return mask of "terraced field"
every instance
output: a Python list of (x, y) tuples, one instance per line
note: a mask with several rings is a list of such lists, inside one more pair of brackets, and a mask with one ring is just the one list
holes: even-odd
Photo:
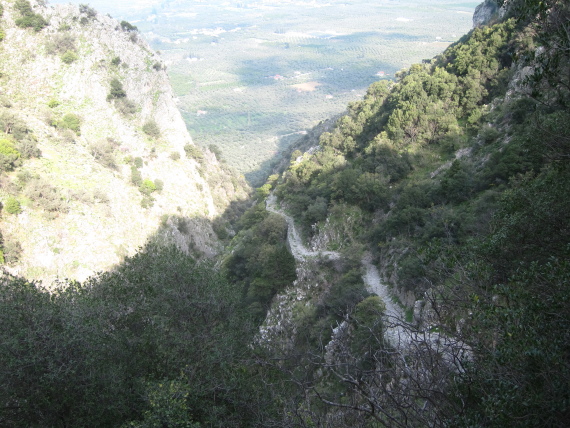
[(379, 79), (393, 79), (397, 71), (413, 63), (437, 55), (471, 28), (473, 11), (479, 1), (443, 0), (379, 0), (372, 2), (361, 0), (316, 0), (312, 1), (266, 0), (232, 2), (217, 0), (174, 0), (129, 2), (129, 7), (106, 0), (94, 0), (91, 5), (120, 19), (128, 20), (139, 28), (155, 49), (160, 50), (169, 68), (169, 72), (184, 118), (195, 141), (202, 146), (216, 145), (220, 148), (227, 162), (242, 172), (254, 186), (261, 184), (270, 168), (272, 159), (298, 138), (298, 132), (313, 126), (320, 121), (343, 111), (348, 102), (359, 99), (371, 83)]

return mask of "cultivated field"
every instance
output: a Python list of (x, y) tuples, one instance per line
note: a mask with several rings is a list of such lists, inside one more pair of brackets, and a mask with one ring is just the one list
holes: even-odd
[(396, 72), (412, 63), (437, 55), (471, 28), (473, 10), (479, 1), (421, 0), (382, 0), (248, 1), (186, 0), (142, 1), (138, 7), (128, 8), (103, 0), (91, 1), (92, 5), (121, 19), (126, 19), (137, 26), (155, 49), (160, 50), (165, 61), (187, 125), (196, 143), (203, 146), (215, 145), (220, 148), (227, 162), (242, 172), (253, 185), (260, 185), (267, 173), (272, 159), (299, 136), (299, 132), (345, 109), (348, 102), (359, 99), (371, 83), (379, 79), (393, 79)]

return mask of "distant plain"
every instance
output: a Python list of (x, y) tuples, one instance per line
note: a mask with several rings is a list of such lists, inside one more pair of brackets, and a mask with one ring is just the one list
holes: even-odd
[(467, 32), (472, 27), (472, 14), (479, 1), (443, 0), (318, 0), (312, 1), (278, 0), (239, 1), (201, 0), (145, 0), (123, 4), (106, 0), (96, 0), (89, 3), (98, 10), (136, 25), (153, 48), (160, 51), (164, 60), (184, 118), (195, 143), (204, 147), (215, 145), (220, 149), (226, 162), (244, 174), (251, 184), (260, 186), (270, 169), (271, 161), (309, 128), (321, 121), (344, 111), (348, 103), (361, 98), (370, 84), (380, 79), (393, 79), (398, 70), (436, 55)]

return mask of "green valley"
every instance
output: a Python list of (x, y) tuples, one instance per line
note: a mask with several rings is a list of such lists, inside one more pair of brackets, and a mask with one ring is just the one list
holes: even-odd
[[(142, 2), (139, 11), (115, 5), (117, 12), (150, 17), (148, 21), (116, 21), (85, 5), (50, 8), (40, 1), (0, 1), (1, 88), (0, 127), (0, 426), (23, 427), (199, 428), (203, 427), (438, 428), (565, 427), (570, 417), (570, 8), (564, 0), (486, 0), (474, 9), (476, 26), (434, 56), (371, 80), (364, 92), (302, 135), (292, 135), (289, 147), (267, 158), (268, 178), (252, 192), (221, 158), (230, 156), (226, 146), (198, 147), (192, 143), (166, 80), (165, 65), (178, 90), (197, 97), (233, 94), (261, 94), (250, 88), (272, 86), (288, 91), (294, 79), (309, 108), (321, 90), (338, 90), (333, 99), (350, 87), (350, 78), (331, 78), (343, 61), (354, 61), (343, 69), (363, 78), (366, 59), (346, 47), (340, 25), (287, 42), (288, 48), (259, 41), (258, 60), (276, 47), (285, 51), (262, 65), (283, 67), (267, 85), (257, 80), (268, 71), (244, 60), (245, 75), (222, 73), (182, 45), (180, 59), (213, 74), (203, 81), (174, 61), (180, 28), (175, 25), (160, 57), (141, 39), (163, 20), (185, 23), (200, 15), (179, 15), (184, 1)], [(188, 34), (188, 39), (214, 50), (242, 40), (237, 33), (275, 27), (272, 38), (291, 37), (294, 28), (283, 25), (286, 10), (326, 13), (333, 8), (359, 9), (361, 2), (292, 2), (190, 2), (201, 14), (218, 13), (217, 32)], [(272, 121), (287, 124), (300, 110), (277, 105), (272, 120), (248, 110), (234, 123), (205, 109), (193, 119), (213, 120), (203, 128), (262, 126), (279, 134)], [(311, 58), (324, 49), (340, 62), (319, 74), (295, 78), (295, 49)], [(398, 9), (422, 2), (382, 1), (379, 6)], [(419, 19), (423, 9), (417, 6), (406, 15)], [(443, 2), (451, 11), (466, 5)], [(414, 31), (399, 39), (424, 37)]]
[(164, 59), (179, 105), (188, 128), (196, 142), (203, 147), (218, 146), (228, 164), (243, 173), (251, 184), (260, 185), (270, 172), (272, 160), (315, 124), (342, 112), (348, 103), (360, 99), (370, 84), (381, 79), (391, 80), (399, 69), (437, 54), (467, 31), (472, 26), (472, 14), (477, 2), (438, 1), (333, 1), (250, 1), (233, 3), (221, 1), (152, 2), (145, 8), (132, 10), (103, 1), (90, 2), (101, 10), (134, 23)]

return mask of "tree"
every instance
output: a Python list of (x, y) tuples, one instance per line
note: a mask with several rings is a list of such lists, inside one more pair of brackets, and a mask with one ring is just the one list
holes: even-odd
[(134, 32), (138, 31), (138, 27), (134, 26), (128, 22), (123, 20), (124, 21), (121, 21), (120, 25), (123, 30), (127, 32)]

